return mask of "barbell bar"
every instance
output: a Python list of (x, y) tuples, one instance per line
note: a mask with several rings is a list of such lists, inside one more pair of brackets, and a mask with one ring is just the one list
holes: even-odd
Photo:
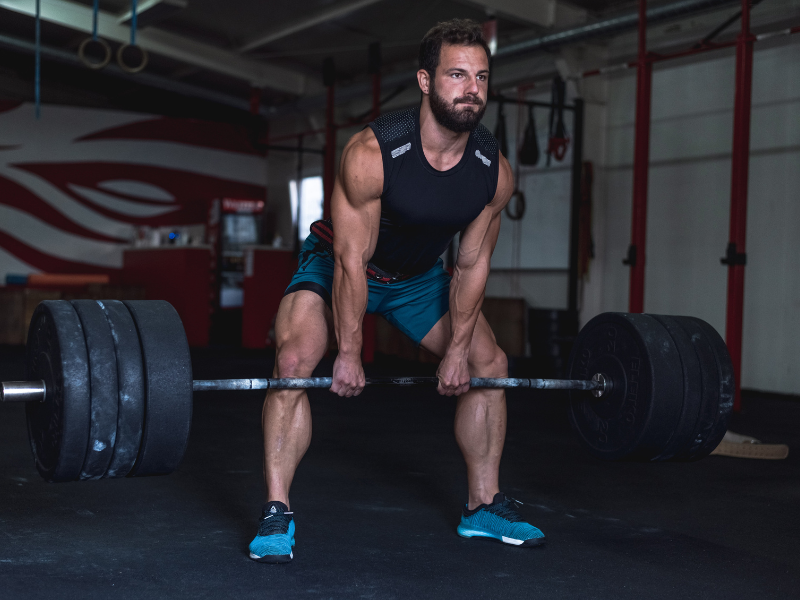
[[(292, 378), (193, 380), (188, 345), (180, 318), (172, 306), (163, 301), (43, 301), (35, 311), (30, 324), (26, 354), (26, 382), (2, 382), (0, 398), (3, 402), (25, 401), (29, 436), (37, 469), (47, 481), (68, 481), (171, 473), (178, 465), (188, 444), (194, 391), (216, 391), (330, 388), (331, 378)], [(582, 446), (594, 456), (606, 460), (684, 461), (701, 459), (712, 451), (724, 435), (733, 400), (733, 371), (724, 341), (710, 325), (693, 317), (615, 313), (598, 314), (581, 330), (574, 343), (566, 379), (472, 378), (472, 388), (569, 389), (568, 416)], [(367, 385), (419, 386), (439, 384), (437, 377), (383, 377), (366, 380)]]
[[(212, 391), (278, 390), (295, 389), (329, 389), (332, 384), (332, 377), (314, 377), (310, 378), (281, 378), (192, 380), (193, 392)], [(598, 398), (610, 390), (610, 382), (600, 373), (594, 375), (592, 380), (535, 379), (513, 378), (470, 378), (470, 388), (506, 389), (511, 388), (576, 390), (593, 391)], [(43, 402), (46, 397), (46, 385), (44, 381), (21, 382), (0, 382), (0, 402)], [(437, 377), (384, 377), (366, 379), (366, 386), (431, 386), (438, 385), (439, 381)]]

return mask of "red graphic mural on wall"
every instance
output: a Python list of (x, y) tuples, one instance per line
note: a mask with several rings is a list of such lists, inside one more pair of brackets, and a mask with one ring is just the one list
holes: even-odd
[(51, 106), (37, 122), (30, 104), (7, 104), (0, 106), (0, 279), (8, 272), (113, 273), (121, 269), (123, 248), (131, 245), (139, 226), (168, 227), (205, 223), (210, 200), (231, 197), (259, 200), (265, 199), (265, 160), (251, 147), (245, 130), (230, 125), (126, 113)]

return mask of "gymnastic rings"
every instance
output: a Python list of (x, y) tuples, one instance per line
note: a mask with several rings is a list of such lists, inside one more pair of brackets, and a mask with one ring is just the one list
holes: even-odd
[[(91, 69), (98, 70), (103, 68), (108, 65), (112, 57), (112, 51), (108, 43), (100, 38), (90, 37), (83, 40), (80, 45), (78, 51), (78, 55), (82, 63)], [(89, 53), (96, 49), (102, 49), (102, 59), (98, 60), (92, 59)]]
[[(520, 190), (515, 190), (512, 195), (505, 209), (507, 216), (513, 221), (517, 221), (522, 219), (525, 213), (526, 207), (526, 203), (524, 193)], [(513, 206), (513, 213), (512, 210), (512, 204)]]
[[(117, 51), (116, 56), (118, 64), (123, 71), (133, 74), (142, 71), (146, 66), (148, 62), (148, 54), (145, 49), (138, 45), (134, 44), (123, 44)], [(139, 52), (140, 56), (138, 64), (134, 65), (130, 65), (125, 62), (125, 56), (126, 50), (134, 49)]]

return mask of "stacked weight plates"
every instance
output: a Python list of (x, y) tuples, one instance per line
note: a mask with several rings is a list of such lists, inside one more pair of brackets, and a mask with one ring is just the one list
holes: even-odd
[(580, 332), (570, 359), (570, 378), (587, 379), (600, 372), (611, 382), (611, 391), (598, 398), (590, 394), (571, 392), (570, 420), (582, 444), (593, 456), (608, 460), (696, 460), (707, 456), (720, 442), (725, 432), (733, 401), (733, 372), (726, 346), (718, 334), (710, 325), (696, 318), (640, 314), (606, 313), (592, 319)]
[(174, 470), (182, 458), (188, 439), (192, 408), (192, 376), (188, 345), (180, 319), (171, 305), (162, 301), (58, 301), (43, 301), (35, 311), (30, 325), (27, 349), (27, 379), (45, 381), (46, 397), (42, 403), (29, 402), (26, 407), (29, 436), (37, 469), (46, 480), (54, 482), (165, 474)]

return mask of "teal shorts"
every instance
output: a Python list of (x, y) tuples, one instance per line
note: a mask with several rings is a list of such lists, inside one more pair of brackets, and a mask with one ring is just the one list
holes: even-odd
[[(398, 282), (382, 283), (367, 278), (368, 300), (367, 313), (378, 313), (418, 345), (431, 329), (449, 310), (449, 288), (451, 278), (440, 259), (435, 266), (426, 272)], [(298, 258), (298, 267), (284, 295), (303, 290), (316, 292), (330, 308), (333, 281), (334, 261), (313, 232), (306, 238)]]

